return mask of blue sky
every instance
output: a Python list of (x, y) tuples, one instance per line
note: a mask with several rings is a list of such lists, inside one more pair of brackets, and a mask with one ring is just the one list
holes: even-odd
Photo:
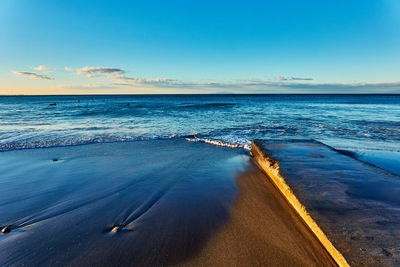
[(107, 1), (1, 0), (0, 5), (0, 94), (75, 94), (108, 93), (210, 93), (221, 92), (244, 93), (400, 93), (400, 0), (375, 0), (263, 1)]

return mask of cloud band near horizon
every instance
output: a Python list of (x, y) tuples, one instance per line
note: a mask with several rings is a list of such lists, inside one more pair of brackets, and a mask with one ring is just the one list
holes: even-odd
[[(126, 75), (127, 71), (121, 68), (111, 67), (87, 67), (74, 69), (65, 66), (64, 70), (68, 72), (73, 72), (78, 76), (83, 75), (89, 79), (94, 79), (101, 76), (108, 78), (111, 82), (105, 83), (72, 84), (70, 83), (56, 85), (56, 88), (85, 90), (108, 89), (112, 91), (120, 89), (138, 88), (147, 89), (156, 88), (170, 90), (174, 89), (187, 90), (191, 91), (196, 89), (211, 92), (214, 90), (226, 90), (243, 93), (250, 92), (266, 92), (271, 91), (278, 92), (283, 88), (301, 92), (305, 90), (308, 92), (322, 93), (327, 92), (332, 93), (336, 92), (341, 93), (354, 93), (379, 91), (382, 92), (393, 92), (400, 93), (400, 81), (388, 82), (359, 82), (347, 83), (315, 82), (313, 78), (292, 76), (288, 77), (284, 76), (275, 76), (274, 80), (258, 80), (254, 79), (230, 81), (217, 81), (203, 82), (189, 81), (167, 78), (144, 78), (134, 77)], [(54, 78), (34, 72), (14, 71), (14, 75), (36, 79), (52, 80)], [(55, 71), (52, 68), (41, 65), (35, 68), (44, 72)]]

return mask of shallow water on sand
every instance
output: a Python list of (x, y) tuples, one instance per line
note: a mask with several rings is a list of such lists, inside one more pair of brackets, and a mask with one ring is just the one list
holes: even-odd
[[(0, 265), (39, 265), (77, 264), (81, 265), (100, 264), (127, 264), (146, 265), (175, 264), (196, 253), (204, 244), (229, 218), (229, 208), (238, 191), (234, 179), (249, 163), (248, 155), (243, 151), (184, 141), (159, 140), (55, 148), (23, 150), (0, 153), (1, 166), (0, 209), (0, 226), (10, 225), (12, 233), (0, 235)], [(109, 231), (116, 226), (121, 226), (120, 231), (116, 233)]]

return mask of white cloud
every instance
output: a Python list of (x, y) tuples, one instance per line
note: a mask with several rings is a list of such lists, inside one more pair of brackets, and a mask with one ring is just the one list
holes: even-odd
[(36, 70), (41, 71), (45, 73), (54, 72), (52, 71), (56, 70), (47, 66), (41, 65), (33, 68)]
[(275, 80), (280, 81), (309, 81), (313, 80), (313, 78), (309, 78), (297, 77), (289, 77), (279, 76), (275, 76)]
[[(75, 71), (77, 75), (84, 75), (88, 78), (98, 77), (99, 75), (103, 74), (114, 82), (114, 84), (118, 84), (126, 86), (128, 85), (153, 84), (164, 84), (178, 82), (178, 81), (174, 79), (162, 78), (158, 77), (154, 78), (139, 78), (127, 76), (125, 75), (126, 71), (120, 68), (102, 67), (84, 67), (76, 70)], [(67, 67), (63, 68), (67, 71), (74, 71), (73, 69)]]
[(101, 74), (105, 74), (106, 76), (110, 75), (123, 74), (126, 72), (123, 70), (118, 68), (100, 67), (82, 67), (84, 68), (76, 69), (76, 73), (79, 75), (86, 75), (86, 77), (90, 78), (98, 76)]
[(33, 72), (14, 71), (13, 70), (13, 74), (17, 76), (25, 77), (35, 79), (41, 79), (52, 80), (52, 78), (47, 76), (43, 75)]
[(148, 84), (155, 83), (153, 84), (165, 83), (176, 82), (178, 81), (174, 79), (162, 78), (157, 77), (155, 78), (138, 78), (130, 77), (122, 75), (111, 75), (108, 77), (118, 82), (133, 83), (137, 84), (141, 84), (145, 83)]

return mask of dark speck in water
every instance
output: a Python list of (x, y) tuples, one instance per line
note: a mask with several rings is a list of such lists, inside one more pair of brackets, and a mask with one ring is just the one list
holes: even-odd
[(309, 157), (314, 158), (324, 158), (324, 156), (323, 155), (313, 154), (311, 155), (309, 155)]
[(380, 221), (376, 221), (376, 224), (383, 226), (385, 226), (389, 224), (391, 222), (383, 220), (378, 220)]

